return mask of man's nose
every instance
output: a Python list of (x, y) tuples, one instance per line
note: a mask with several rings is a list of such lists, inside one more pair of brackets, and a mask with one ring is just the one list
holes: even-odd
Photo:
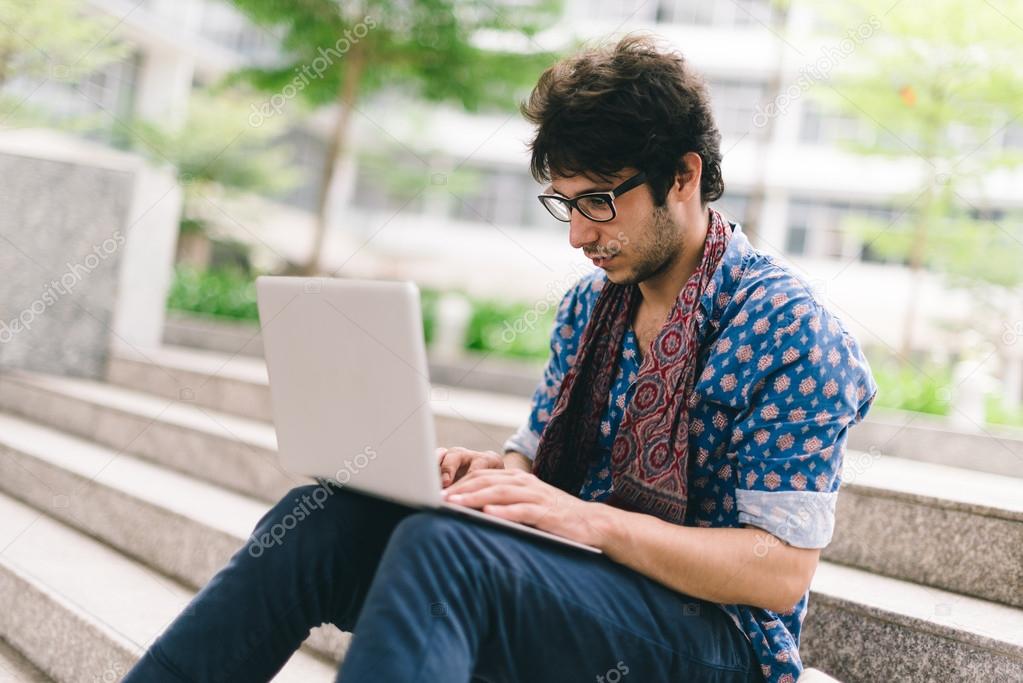
[(573, 209), (571, 213), (569, 235), (570, 245), (574, 248), (578, 249), (595, 242), (599, 236), (598, 230), (595, 222), (589, 219), (577, 210)]

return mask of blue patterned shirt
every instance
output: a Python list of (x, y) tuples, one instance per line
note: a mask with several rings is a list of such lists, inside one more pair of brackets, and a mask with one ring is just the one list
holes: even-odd
[[(733, 236), (708, 287), (698, 303), (697, 324), (706, 337), (697, 359), (698, 373), (689, 412), (689, 491), (685, 526), (740, 528), (745, 524), (758, 527), (796, 548), (823, 548), (830, 542), (848, 428), (865, 417), (877, 387), (858, 344), (838, 319), (815, 300), (807, 283), (768, 256), (752, 247), (738, 225), (733, 225)], [(529, 419), (504, 446), (532, 458), (554, 406), (563, 376), (571, 365), (594, 304), (607, 278), (599, 269), (579, 280), (565, 295), (558, 310), (551, 341), (551, 355), (533, 400)], [(767, 683), (794, 683), (803, 668), (798, 652), (800, 628), (807, 609), (808, 591), (791, 610), (781, 613), (746, 605), (720, 605), (752, 643)], [(630, 327), (623, 342), (596, 453), (578, 496), (588, 500), (603, 500), (611, 494), (611, 448), (642, 361), (636, 337)]]

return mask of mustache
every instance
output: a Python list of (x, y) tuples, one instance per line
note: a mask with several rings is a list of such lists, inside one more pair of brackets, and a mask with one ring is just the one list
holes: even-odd
[(614, 256), (621, 252), (621, 246), (616, 246), (610, 245), (605, 248), (583, 248), (584, 255), (588, 258), (609, 258)]

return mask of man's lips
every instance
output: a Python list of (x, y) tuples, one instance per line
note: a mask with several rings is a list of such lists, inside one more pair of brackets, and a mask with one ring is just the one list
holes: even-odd
[(617, 255), (608, 255), (598, 256), (594, 255), (590, 257), (595, 266), (602, 267), (608, 264)]

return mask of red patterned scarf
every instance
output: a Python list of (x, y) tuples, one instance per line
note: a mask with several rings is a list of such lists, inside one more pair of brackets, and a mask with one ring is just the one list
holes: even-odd
[[(688, 434), (688, 407), (694, 384), (696, 360), (702, 340), (697, 338), (696, 312), (701, 295), (705, 292), (731, 238), (732, 229), (714, 209), (709, 209), (709, 225), (701, 262), (682, 289), (664, 325), (650, 348), (646, 350), (634, 389), (612, 447), (613, 505), (648, 513), (675, 524), (683, 523), (687, 506)], [(532, 469), (540, 479), (577, 496), (595, 452), (601, 420), (606, 410), (620, 349), (641, 297), (638, 285), (616, 285), (608, 281), (603, 286), (579, 345), (576, 360), (563, 379), (551, 417), (542, 434)]]

